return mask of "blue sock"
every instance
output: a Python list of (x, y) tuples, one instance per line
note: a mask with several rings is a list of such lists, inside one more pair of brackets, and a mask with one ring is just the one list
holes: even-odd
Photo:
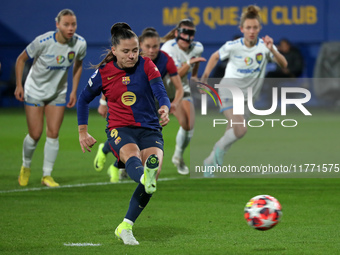
[(102, 150), (104, 154), (109, 154), (107, 153), (111, 152), (111, 148), (109, 144), (108, 140), (107, 140), (104, 145), (104, 146)]
[(141, 161), (138, 157), (134, 156), (132, 157), (130, 157), (125, 164), (126, 171), (130, 178), (135, 181), (135, 182), (140, 183), (140, 179), (144, 172), (144, 168)]
[(152, 195), (153, 194), (147, 194), (145, 191), (144, 185), (143, 185), (139, 183), (131, 198), (128, 210), (126, 214), (125, 218), (135, 222), (138, 217), (148, 203)]

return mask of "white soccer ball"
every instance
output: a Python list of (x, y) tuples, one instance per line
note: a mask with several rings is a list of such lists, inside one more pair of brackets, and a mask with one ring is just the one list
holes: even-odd
[(250, 226), (258, 230), (267, 230), (272, 228), (277, 225), (280, 220), (282, 216), (281, 205), (277, 199), (269, 195), (259, 195), (250, 199), (246, 205), (244, 209), (244, 216), (249, 226)]

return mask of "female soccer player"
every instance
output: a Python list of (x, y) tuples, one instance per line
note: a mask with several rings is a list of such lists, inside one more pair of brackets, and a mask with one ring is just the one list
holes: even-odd
[[(173, 59), (166, 53), (160, 50), (160, 36), (154, 28), (149, 27), (149, 28), (144, 29), (142, 33), (139, 37), (139, 42), (141, 50), (141, 54), (146, 57), (149, 57), (154, 63), (158, 69), (161, 74), (162, 78), (167, 76), (170, 78), (175, 89), (175, 95), (171, 103), (170, 113), (174, 113), (178, 107), (180, 103), (183, 96), (183, 88), (180, 77), (177, 72), (177, 68), (174, 63)], [(111, 150), (108, 141), (106, 141), (105, 144), (100, 144), (94, 161), (94, 167), (97, 171), (101, 171), (103, 168), (106, 160), (106, 156)], [(117, 160), (114, 164), (109, 166), (108, 173), (110, 177), (110, 181), (114, 183), (117, 182), (124, 177), (123, 165), (120, 161), (118, 166)], [(107, 104), (104, 96), (101, 96), (100, 104), (98, 108), (98, 112), (105, 118), (107, 114)], [(119, 173), (118, 167), (122, 171)]]
[[(82, 62), (86, 54), (86, 42), (83, 38), (75, 33), (77, 26), (77, 22), (76, 17), (72, 10), (65, 9), (60, 11), (56, 19), (56, 23), (57, 31), (48, 32), (35, 38), (19, 56), (16, 62), (16, 85), (15, 96), (17, 100), (24, 101), (28, 128), (28, 133), (25, 138), (23, 144), (23, 161), (18, 180), (21, 186), (26, 186), (29, 180), (31, 169), (30, 170), (32, 157), (42, 133), (44, 122), (44, 112), (46, 119), (46, 140), (44, 150), (43, 177), (41, 181), (44, 186), (56, 187), (60, 185), (50, 176), (59, 150), (59, 132), (63, 119), (65, 107), (72, 108), (75, 104), (77, 99), (76, 94), (82, 70)], [(69, 102), (66, 105), (67, 81), (68, 68), (73, 64), (73, 84)], [(21, 82), (25, 63), (29, 58), (34, 60), (33, 64), (26, 80), (24, 90)]]
[[(162, 164), (163, 158), (163, 139), (161, 130), (169, 121), (169, 115), (170, 102), (168, 98), (158, 69), (150, 59), (139, 56), (139, 45), (137, 36), (126, 23), (115, 23), (111, 29), (111, 49), (105, 58), (96, 66), (97, 70), (93, 74), (79, 97), (77, 110), (79, 130), (79, 141), (83, 152), (89, 150), (97, 141), (87, 132), (88, 122), (88, 104), (102, 92), (106, 98), (108, 107), (107, 126), (106, 132), (111, 149), (115, 156), (125, 164), (127, 173), (138, 185), (130, 201), (129, 207), (123, 222), (115, 229), (115, 235), (123, 240), (124, 244), (133, 245), (139, 244), (133, 236), (132, 227), (137, 218), (150, 200), (151, 196), (156, 190), (156, 175)], [(154, 96), (158, 100), (160, 107), (157, 114)], [(158, 116), (160, 114), (160, 122)]]
[[(287, 65), (287, 60), (277, 50), (273, 43), (273, 39), (267, 35), (261, 39), (258, 36), (261, 29), (261, 20), (259, 14), (259, 7), (251, 5), (241, 14), (240, 25), (240, 29), (244, 37), (233, 41), (227, 41), (219, 50), (212, 54), (208, 62), (202, 77), (203, 82), (207, 79), (219, 60), (229, 59), (221, 84), (228, 83), (228, 79), (233, 78), (232, 82), (234, 86), (238, 86), (243, 91), (245, 99), (247, 97), (247, 88), (252, 86), (254, 99), (258, 94), (262, 86), (266, 66), (269, 59), (273, 60), (281, 67), (285, 68)], [(228, 120), (228, 125), (225, 133), (215, 145), (210, 155), (204, 161), (204, 166), (215, 165), (222, 165), (224, 156), (227, 151), (233, 143), (245, 135), (247, 131), (246, 125), (235, 124), (231, 127), (230, 123), (244, 123), (245, 115), (233, 115), (233, 102), (231, 94), (229, 90), (225, 88), (219, 88), (219, 94), (222, 100), (221, 111)], [(207, 176), (211, 176), (208, 172)]]
[[(195, 113), (194, 111), (193, 100), (191, 96), (188, 77), (190, 74), (192, 79), (197, 79), (197, 75), (200, 62), (207, 61), (201, 55), (203, 51), (203, 45), (199, 42), (193, 41), (196, 30), (195, 31), (195, 26), (192, 21), (188, 19), (185, 19), (180, 21), (178, 25), (162, 38), (162, 42), (165, 42), (161, 49), (163, 51), (169, 54), (173, 59), (177, 67), (179, 75), (182, 81), (184, 91), (184, 95), (182, 100), (174, 114), (179, 121), (180, 127), (176, 137), (176, 146), (172, 161), (180, 174), (188, 174), (189, 170), (183, 159), (183, 154), (185, 149), (188, 145), (193, 134), (194, 124), (194, 117)], [(168, 79), (167, 83), (171, 85), (172, 81)]]

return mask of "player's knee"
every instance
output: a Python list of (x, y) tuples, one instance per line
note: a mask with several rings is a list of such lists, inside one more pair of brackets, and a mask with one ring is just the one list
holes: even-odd
[(29, 134), (32, 139), (37, 142), (40, 140), (42, 133), (42, 131), (38, 132), (40, 131), (33, 131), (35, 132), (30, 132)]

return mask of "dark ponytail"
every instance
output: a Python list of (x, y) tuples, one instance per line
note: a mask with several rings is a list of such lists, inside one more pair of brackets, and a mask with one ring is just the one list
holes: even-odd
[[(111, 28), (111, 44), (112, 46), (116, 46), (120, 44), (120, 40), (125, 39), (130, 39), (134, 37), (138, 39), (137, 35), (132, 31), (130, 26), (126, 23), (122, 22), (119, 22), (114, 24)], [(107, 54), (103, 60), (98, 64), (93, 66), (92, 67), (96, 69), (103, 65), (112, 61), (117, 61), (116, 57), (115, 57), (110, 48), (110, 50), (107, 50)]]

